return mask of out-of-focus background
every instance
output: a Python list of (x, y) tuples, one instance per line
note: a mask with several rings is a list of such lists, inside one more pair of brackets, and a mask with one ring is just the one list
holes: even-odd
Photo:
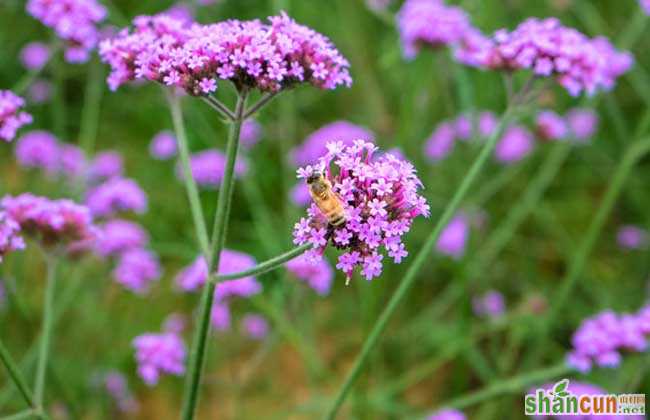
[[(523, 374), (561, 363), (571, 346), (570, 337), (583, 319), (609, 307), (622, 312), (636, 312), (650, 296), (650, 254), (647, 248), (627, 249), (616, 242), (619, 229), (627, 224), (650, 229), (650, 165), (646, 157), (633, 170), (597, 238), (568, 302), (552, 325), (551, 334), (540, 341), (536, 335), (570, 265), (642, 115), (650, 103), (650, 34), (636, 0), (469, 0), (457, 2), (471, 15), (473, 23), (487, 33), (503, 27), (513, 28), (527, 16), (553, 16), (591, 36), (606, 35), (618, 44), (633, 36), (634, 69), (620, 79), (614, 91), (588, 99), (574, 99), (556, 85), (544, 91), (539, 103), (562, 114), (576, 106), (593, 107), (601, 120), (596, 134), (586, 143), (572, 146), (557, 173), (538, 199), (529, 192), (558, 143), (537, 141), (531, 154), (510, 166), (491, 160), (461, 206), (470, 230), (463, 254), (454, 258), (434, 250), (376, 349), (339, 418), (354, 419), (404, 419), (425, 415), (452, 399)], [(305, 87), (285, 92), (260, 113), (261, 139), (242, 154), (250, 167), (236, 183), (227, 246), (262, 261), (292, 248), (292, 227), (305, 211), (291, 200), (291, 190), (297, 182), (289, 152), (320, 126), (343, 119), (372, 131), (381, 149), (398, 149), (418, 168), (432, 212), (432, 219), (418, 218), (405, 240), (411, 256), (400, 265), (385, 263), (383, 276), (368, 282), (356, 276), (348, 287), (338, 270), (329, 295), (320, 296), (284, 268), (258, 277), (265, 291), (254, 298), (233, 301), (231, 330), (212, 333), (198, 418), (223, 419), (310, 419), (322, 416), (361, 347), (362, 342), (480, 149), (479, 142), (458, 142), (447, 158), (435, 163), (426, 158), (423, 145), (438, 124), (466, 112), (488, 110), (500, 114), (506, 104), (502, 75), (463, 67), (445, 50), (424, 50), (410, 62), (403, 58), (394, 17), (402, 2), (393, 0), (386, 9), (374, 9), (361, 0), (222, 0), (207, 6), (184, 2), (199, 23), (230, 19), (264, 18), (284, 10), (298, 21), (328, 36), (351, 63), (352, 88), (326, 91)], [(155, 133), (173, 128), (161, 87), (148, 83), (109, 91), (104, 82), (108, 69), (95, 54), (88, 63), (73, 66), (56, 56), (37, 78), (50, 86), (51, 96), (40, 104), (28, 98), (28, 110), (35, 118), (30, 129), (50, 130), (62, 140), (76, 145), (87, 131), (94, 151), (114, 150), (124, 155), (126, 176), (137, 181), (149, 197), (148, 212), (131, 218), (146, 228), (163, 267), (163, 276), (144, 297), (125, 290), (111, 278), (112, 263), (94, 257), (62, 265), (56, 302), (68, 301), (54, 332), (47, 406), (52, 418), (106, 419), (110, 418), (169, 419), (178, 417), (183, 379), (167, 375), (151, 388), (138, 377), (131, 342), (136, 335), (159, 331), (168, 314), (181, 313), (189, 324), (182, 337), (189, 346), (198, 294), (178, 292), (173, 277), (198, 255), (184, 187), (177, 177), (174, 162), (153, 160), (148, 145)], [(31, 380), (43, 295), (44, 268), (35, 246), (6, 258), (0, 269), (5, 292), (0, 308), (0, 335)], [(51, 42), (53, 32), (25, 13), (25, 1), (0, 1), (0, 89), (11, 89), (27, 72), (17, 58), (24, 45), (32, 41)], [(16, 194), (27, 191), (51, 197), (79, 197), (79, 191), (59, 178), (18, 167), (14, 156), (15, 142), (0, 145), (0, 194)], [(187, 97), (182, 100), (191, 150), (224, 149), (227, 128), (203, 102)], [(570, 376), (612, 390), (650, 391), (647, 354), (626, 355), (620, 368)], [(522, 390), (497, 395), (463, 409), (470, 419), (522, 418)], [(136, 15), (159, 13), (175, 5), (169, 1), (99, 0), (109, 10), (108, 23), (117, 28), (126, 27)], [(113, 370), (124, 374), (138, 409), (122, 412), (105, 388), (104, 377)], [(241, 332), (240, 322), (245, 313), (259, 313), (268, 319), (270, 332), (263, 340), (252, 340)], [(0, 415), (18, 412), (23, 403), (3, 370), (0, 381)], [(503, 294), (503, 314), (478, 316), (474, 301), (492, 290)], [(216, 190), (200, 190), (206, 215), (214, 214)], [(534, 200), (532, 211), (516, 224), (512, 208)], [(233, 100), (224, 89), (224, 103)], [(308, 367), (320, 363), (320, 372)]]

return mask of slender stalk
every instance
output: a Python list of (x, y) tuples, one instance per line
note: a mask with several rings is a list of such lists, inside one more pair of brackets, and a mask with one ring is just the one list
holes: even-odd
[(424, 245), (419, 251), (393, 295), (373, 327), (353, 365), (338, 393), (337, 397), (326, 415), (326, 419), (334, 419), (339, 409), (361, 372), (370, 353), (377, 343), (389, 320), (401, 302), (416, 279), (419, 272), (429, 257), (431, 250), (437, 241), (443, 229), (456, 212), (462, 201), (490, 156), (505, 127), (511, 119), (512, 109), (510, 106), (504, 114), (497, 127), (483, 147), (447, 206)]
[[(189, 365), (189, 372), (186, 378), (181, 419), (190, 420), (194, 418), (199, 395), (199, 389), (204, 366), (207, 349), (206, 343), (209, 331), (210, 315), (214, 297), (214, 291), (216, 284), (212, 279), (214, 267), (218, 267), (220, 256), (225, 240), (228, 215), (229, 215), (234, 183), (234, 170), (238, 149), (241, 126), (244, 118), (244, 111), (247, 92), (241, 92), (238, 96), (234, 119), (230, 128), (226, 153), (227, 160), (222, 183), (219, 194), (212, 238), (212, 243), (207, 246), (209, 250), (207, 257), (209, 278), (203, 288), (199, 311), (199, 325), (194, 335)], [(202, 218), (201, 223), (205, 231), (205, 224)], [(199, 222), (195, 218), (195, 223)]]
[(0, 420), (16, 420), (27, 419), (38, 416), (36, 412), (33, 410), (26, 410), (15, 414), (3, 417), (0, 418)]
[(243, 117), (244, 120), (252, 116), (253, 115), (266, 105), (273, 99), (274, 99), (278, 92), (270, 92), (272, 93), (267, 93), (262, 96), (259, 101), (244, 112)]
[(44, 400), (44, 392), (46, 381), (46, 376), (52, 331), (54, 293), (56, 286), (56, 279), (57, 259), (52, 255), (47, 255), (46, 259), (47, 271), (45, 295), (43, 310), (42, 327), (42, 335), (37, 364), (34, 395), (36, 407), (40, 410), (43, 406)]
[(25, 381), (17, 365), (2, 342), (0, 340), (0, 359), (7, 370), (9, 375), (20, 392), (23, 398), (29, 407), (33, 408), (35, 407), (34, 398)]
[(92, 154), (95, 144), (99, 119), (101, 98), (104, 84), (102, 78), (102, 68), (98, 58), (94, 57), (89, 64), (89, 70), (88, 77), (85, 89), (84, 104), (82, 109), (81, 122), (79, 137), (79, 145), (88, 157)]
[(218, 276), (215, 280), (216, 282), (228, 280), (232, 280), (250, 276), (257, 276), (266, 273), (282, 266), (287, 262), (311, 249), (311, 244), (305, 244), (280, 255), (263, 262), (252, 268), (241, 272)]
[(168, 102), (172, 117), (175, 134), (178, 142), (180, 159), (183, 172), (183, 177), (192, 215), (197, 238), (201, 251), (207, 260), (209, 253), (209, 241), (203, 212), (196, 182), (191, 172), (189, 150), (180, 102), (180, 99), (171, 92), (166, 92)]
[(202, 100), (211, 107), (219, 113), (226, 119), (230, 121), (234, 120), (235, 116), (222, 102), (215, 98), (211, 96), (201, 97)]

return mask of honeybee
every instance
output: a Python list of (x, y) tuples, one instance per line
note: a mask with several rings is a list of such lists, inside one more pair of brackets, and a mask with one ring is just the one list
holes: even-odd
[(340, 197), (333, 191), (331, 182), (325, 178), (321, 172), (315, 172), (306, 179), (309, 189), (310, 195), (317, 206), (326, 217), (331, 226), (336, 227), (343, 225), (346, 221), (345, 211)]

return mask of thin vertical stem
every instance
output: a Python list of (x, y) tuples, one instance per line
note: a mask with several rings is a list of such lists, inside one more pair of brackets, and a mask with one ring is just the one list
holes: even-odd
[(209, 278), (204, 285), (200, 303), (198, 325), (193, 340), (189, 365), (189, 372), (186, 378), (181, 419), (190, 420), (194, 418), (199, 395), (199, 389), (204, 366), (207, 349), (206, 343), (209, 331), (210, 317), (216, 283), (213, 279), (214, 267), (218, 267), (221, 251), (225, 241), (227, 222), (230, 210), (234, 180), (234, 170), (239, 144), (239, 139), (245, 106), (247, 92), (241, 92), (238, 96), (234, 119), (230, 128), (226, 153), (227, 160), (222, 183), (219, 194), (212, 238), (207, 257)]
[(406, 295), (424, 264), (429, 257), (431, 250), (437, 241), (443, 229), (456, 212), (462, 201), (490, 156), (505, 127), (511, 119), (512, 108), (509, 107), (501, 119), (497, 128), (490, 136), (459, 186), (433, 230), (409, 267), (404, 277), (370, 332), (351, 370), (347, 376), (326, 416), (330, 420), (335, 418), (341, 405), (361, 372), (370, 353), (377, 343), (390, 318)]
[(35, 384), (35, 402), (38, 409), (43, 408), (44, 398), (44, 392), (46, 380), (46, 376), (52, 331), (54, 293), (56, 285), (56, 279), (57, 259), (52, 255), (47, 255), (46, 258), (47, 273), (42, 322), (42, 335), (37, 364)]
[(35, 408), (34, 400), (33, 396), (26, 383), (18, 367), (1, 340), (0, 343), (0, 359), (7, 370), (14, 383), (20, 392), (23, 398), (29, 407)]
[(99, 119), (101, 98), (103, 89), (102, 68), (97, 58), (94, 57), (89, 64), (89, 71), (85, 88), (84, 105), (82, 110), (80, 131), (79, 136), (79, 145), (88, 158), (92, 154), (95, 144)]

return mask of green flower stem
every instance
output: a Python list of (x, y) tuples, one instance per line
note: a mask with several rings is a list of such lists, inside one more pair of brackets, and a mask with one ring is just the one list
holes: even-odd
[(29, 419), (34, 417), (38, 417), (38, 415), (36, 411), (32, 410), (26, 410), (15, 414), (3, 417), (0, 418), (0, 420), (14, 420)]
[(79, 145), (88, 158), (93, 153), (96, 139), (100, 112), (100, 107), (104, 85), (102, 68), (98, 58), (94, 56), (89, 64), (89, 69), (87, 81), (85, 89), (84, 104), (82, 110), (80, 131), (79, 132)]
[(205, 96), (200, 98), (207, 104), (219, 113), (228, 121), (232, 121), (235, 117), (233, 113), (219, 100), (211, 96)]
[(270, 92), (272, 93), (267, 93), (263, 95), (257, 103), (250, 108), (245, 111), (242, 118), (244, 120), (252, 116), (266, 105), (272, 101), (279, 92)]
[[(213, 304), (216, 282), (212, 280), (214, 268), (219, 266), (220, 255), (224, 245), (226, 233), (227, 221), (229, 215), (234, 183), (234, 170), (239, 144), (240, 129), (242, 124), (247, 92), (241, 92), (238, 96), (234, 119), (230, 128), (226, 152), (227, 161), (219, 194), (211, 244), (208, 244), (207, 259), (209, 277), (203, 288), (199, 310), (199, 324), (193, 339), (188, 372), (184, 389), (183, 404), (181, 417), (186, 420), (190, 420), (194, 418), (199, 395), (199, 391), (207, 350), (207, 338), (209, 331), (211, 309)], [(203, 229), (196, 225), (197, 230), (206, 231), (205, 219), (195, 217), (195, 224), (203, 225)], [(178, 111), (175, 120), (183, 119)], [(185, 178), (191, 177), (191, 173), (185, 171)], [(207, 235), (204, 231), (201, 235)]]
[(531, 386), (538, 384), (564, 376), (570, 373), (570, 369), (563, 363), (557, 365), (524, 374), (508, 379), (498, 381), (480, 390), (469, 393), (440, 404), (439, 407), (462, 409), (505, 394), (519, 393)]
[(326, 415), (326, 419), (334, 419), (339, 409), (362, 370), (369, 355), (376, 345), (389, 320), (397, 308), (400, 302), (405, 298), (408, 291), (416, 279), (419, 272), (429, 257), (431, 251), (442, 231), (456, 212), (462, 201), (485, 164), (491, 155), (494, 148), (505, 127), (511, 120), (512, 109), (510, 106), (504, 114), (499, 123), (497, 128), (486, 142), (444, 211), (424, 245), (417, 254), (401, 282), (373, 327), (343, 384), (340, 388), (337, 397)]
[(214, 280), (217, 282), (228, 280), (232, 280), (250, 276), (257, 276), (266, 273), (282, 266), (287, 262), (309, 250), (313, 246), (310, 244), (306, 244), (295, 248), (285, 253), (261, 263), (250, 269), (241, 272), (219, 276)]
[(30, 408), (35, 408), (34, 398), (25, 381), (18, 367), (1, 340), (0, 341), (0, 359), (7, 370), (11, 378), (25, 401)]
[(37, 363), (35, 384), (34, 391), (34, 398), (37, 409), (42, 409), (44, 401), (44, 393), (46, 381), (46, 374), (52, 333), (54, 293), (56, 286), (56, 281), (57, 259), (52, 255), (47, 255), (46, 260), (47, 272), (45, 293), (42, 322), (42, 335)]

